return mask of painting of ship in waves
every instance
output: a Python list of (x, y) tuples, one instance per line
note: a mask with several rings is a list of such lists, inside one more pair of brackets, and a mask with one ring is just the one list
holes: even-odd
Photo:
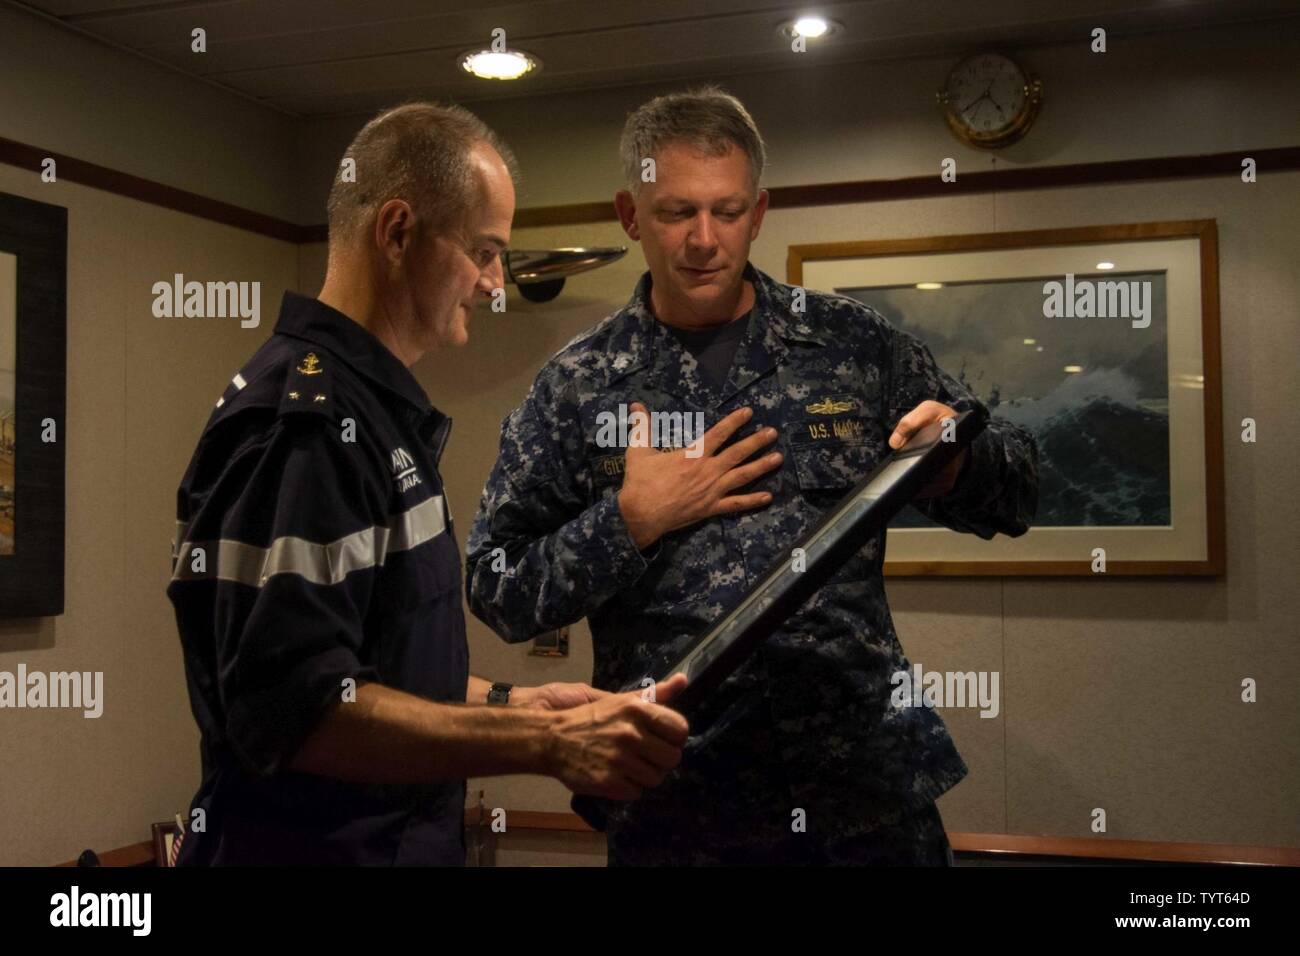
[(884, 574), (894, 576), (969, 575), (1220, 575), (1226, 563), (1219, 337), (1218, 234), (1214, 219), (826, 242), (790, 246), (786, 278), (794, 286), (851, 297), (875, 309), (892, 327), (921, 341), (951, 380), (951, 391), (974, 394), (997, 418), (1017, 424), (1033, 436), (1039, 459), (1037, 509), (1023, 534), (954, 534), (932, 523), (920, 509), (906, 509), (890, 526)]
[[(1074, 281), (1142, 283), (1146, 316), (1136, 321), (1126, 316), (1074, 318), (1044, 316), (1044, 285), (1057, 277), (944, 284), (940, 288), (919, 289), (915, 286), (837, 290), (876, 309), (895, 327), (912, 333), (929, 347), (937, 363), (988, 406), (992, 414), (1026, 428), (1037, 440), (1040, 462), (1039, 508), (1034, 524), (1058, 527), (1162, 527), (1171, 524), (1171, 490), (1165, 278), (1163, 273), (1104, 275), (1076, 276)], [(925, 527), (933, 524), (916, 509), (906, 509), (892, 524), (896, 527)]]

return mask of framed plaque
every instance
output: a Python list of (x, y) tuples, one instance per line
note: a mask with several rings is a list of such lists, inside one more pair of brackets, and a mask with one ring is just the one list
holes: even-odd
[(0, 193), (0, 617), (56, 616), (64, 610), (64, 545), (66, 314), (66, 258), (67, 216), (64, 208)]

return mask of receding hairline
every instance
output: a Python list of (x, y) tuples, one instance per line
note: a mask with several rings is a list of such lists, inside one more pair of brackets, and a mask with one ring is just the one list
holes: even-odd
[[(477, 116), (462, 107), (431, 102), (412, 102), (381, 111), (360, 128), (343, 153), (344, 159), (354, 158), (354, 180), (334, 179), (328, 202), (330, 248), (365, 243), (367, 228), (373, 226), (378, 212), (394, 199), (407, 203), (423, 226), (433, 226), (441, 233), (464, 232), (471, 228), (472, 210), (491, 200), (493, 176), (503, 171), (512, 188), (517, 188), (521, 178), (515, 156), (503, 139)], [(367, 162), (373, 167), (371, 183), (359, 184), (361, 164)]]

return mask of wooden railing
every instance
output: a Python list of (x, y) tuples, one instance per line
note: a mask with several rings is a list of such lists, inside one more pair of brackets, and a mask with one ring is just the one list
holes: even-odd
[[(1058, 860), (1109, 860), (1129, 862), (1279, 866), (1300, 866), (1300, 848), (1200, 843), (1182, 843), (1075, 837), (1059, 837), (955, 832), (949, 831), (948, 836), (954, 852), (986, 854), (1009, 858), (1048, 857)], [(515, 831), (590, 833), (594, 831), (576, 814), (561, 812), (506, 810), (507, 834)], [(101, 865), (117, 867), (154, 866), (154, 846), (150, 840), (98, 854)], [(465, 826), (491, 826), (490, 811), (481, 816), (478, 808), (466, 808)], [(75, 860), (57, 865), (66, 867), (77, 865)]]
[[(1286, 866), (1300, 866), (1300, 848), (1198, 843), (1183, 843), (1074, 837), (1057, 837), (955, 832), (949, 830), (948, 837), (954, 852), (987, 854), (1011, 857), (1041, 857), (1113, 860), (1117, 861)], [(507, 830), (594, 832), (581, 818), (573, 813), (507, 810), (505, 815)], [(466, 808), (465, 826), (474, 826), (480, 819), (478, 808)], [(485, 816), (481, 825), (489, 825), (491, 817)]]

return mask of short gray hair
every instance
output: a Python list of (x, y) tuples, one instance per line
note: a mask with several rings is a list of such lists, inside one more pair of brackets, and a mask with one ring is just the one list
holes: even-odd
[(628, 117), (620, 141), (620, 156), (628, 189), (635, 195), (640, 191), (642, 162), (667, 144), (677, 142), (689, 144), (710, 155), (722, 156), (734, 145), (748, 157), (755, 191), (758, 189), (766, 162), (765, 147), (755, 122), (739, 100), (716, 86), (706, 87), (656, 97), (641, 106)]
[(516, 185), (519, 180), (518, 165), (509, 147), (480, 119), (462, 107), (415, 101), (381, 112), (364, 126), (349, 145), (343, 158), (355, 161), (355, 182), (349, 181), (337, 170), (327, 203), (330, 244), (352, 241), (360, 230), (371, 224), (383, 204), (395, 198), (405, 199), (421, 219), (437, 233), (462, 228), (480, 188), (469, 159), (470, 150), (482, 142), (492, 147), (501, 157)]

